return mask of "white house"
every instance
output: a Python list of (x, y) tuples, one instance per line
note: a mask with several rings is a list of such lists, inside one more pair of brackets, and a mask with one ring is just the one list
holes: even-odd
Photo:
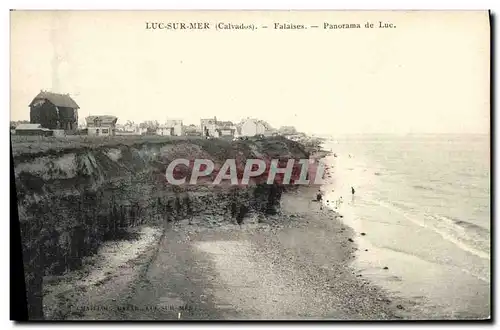
[(118, 118), (114, 116), (105, 115), (101, 116), (88, 116), (86, 119), (87, 127), (89, 136), (114, 136), (116, 129), (116, 123)]
[(234, 137), (236, 133), (236, 126), (230, 121), (217, 121), (216, 126), (217, 126), (216, 130), (218, 134), (219, 137)]
[(139, 125), (129, 121), (128, 120), (126, 124), (117, 124), (115, 134), (118, 135), (127, 135), (125, 136), (134, 135), (140, 135)]
[(156, 131), (156, 134), (162, 136), (174, 136), (174, 128), (166, 125), (162, 125), (158, 127)]
[(127, 122), (126, 124), (122, 126), (122, 131), (129, 133), (138, 133), (138, 128), (139, 128), (137, 124), (131, 122)]
[(176, 136), (180, 136), (184, 135), (184, 130), (183, 121), (178, 119), (169, 119), (171, 120), (166, 120), (166, 122), (164, 126), (166, 128), (172, 128), (173, 130), (171, 135)]
[(240, 128), (240, 135), (243, 136), (254, 136), (260, 134), (265, 134), (265, 133), (267, 129), (265, 125), (262, 121), (255, 119), (248, 118), (241, 123)]
[(225, 127), (217, 129), (218, 135), (220, 137), (231, 137), (231, 138), (235, 136), (236, 129), (234, 128), (226, 127), (228, 128)]
[(215, 137), (219, 135), (217, 131), (217, 119), (215, 116), (214, 118), (204, 119), (200, 119), (200, 127), (202, 134), (204, 137), (208, 135), (209, 136)]

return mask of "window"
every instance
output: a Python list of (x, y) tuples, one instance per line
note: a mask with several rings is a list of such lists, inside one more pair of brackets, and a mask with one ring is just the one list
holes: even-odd
[(104, 134), (108, 134), (109, 132), (109, 130), (107, 129), (102, 129), (102, 133)]

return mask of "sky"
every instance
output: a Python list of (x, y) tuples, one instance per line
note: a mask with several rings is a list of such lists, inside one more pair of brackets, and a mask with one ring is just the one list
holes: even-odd
[[(352, 133), (490, 133), (489, 23), (487, 12), (427, 12), (423, 11), (397, 12), (368, 11), (360, 12), (271, 12), (246, 11), (242, 12), (82, 11), (16, 11), (11, 13), (11, 120), (29, 120), (29, 104), (41, 89), (70, 94), (79, 105), (80, 123), (89, 115), (116, 115), (120, 124), (130, 120), (137, 123), (147, 120), (183, 119), (186, 124), (199, 124), (199, 119), (215, 116), (219, 119), (237, 121), (248, 116), (266, 120), (274, 127), (293, 125), (300, 131), (319, 134)], [(246, 30), (146, 30), (146, 22), (210, 22), (212, 27), (218, 22), (269, 25), (268, 29)], [(311, 25), (320, 25), (318, 29), (296, 30), (273, 30), (275, 22)], [(360, 23), (361, 29), (322, 29), (324, 23)], [(366, 29), (362, 27), (368, 21), (378, 25), (378, 21), (391, 22), (397, 26), (393, 29)]]

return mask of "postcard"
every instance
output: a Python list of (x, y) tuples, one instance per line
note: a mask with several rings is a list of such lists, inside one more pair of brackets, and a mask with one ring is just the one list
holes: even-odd
[(14, 10), (10, 12), (12, 196), (18, 205), (11, 215), (11, 234), (19, 238), (19, 259), (12, 264), (22, 275), (17, 278), (29, 320), (179, 320), (488, 320), (491, 314), (490, 19), (489, 11), (195, 11), (44, 11)]

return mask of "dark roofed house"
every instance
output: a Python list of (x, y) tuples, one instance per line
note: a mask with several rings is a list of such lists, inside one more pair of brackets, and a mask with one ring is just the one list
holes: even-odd
[(236, 126), (232, 123), (234, 122), (228, 121), (218, 121), (217, 124), (219, 127), (220, 128), (233, 128), (231, 127)]
[(236, 129), (236, 126), (230, 121), (218, 121), (217, 123), (217, 127), (216, 131), (217, 131), (219, 137), (226, 137), (230, 138), (234, 137)]
[(200, 128), (199, 128), (195, 125), (191, 124), (191, 125), (185, 127), (185, 135), (192, 136), (200, 136), (202, 135), (201, 132)]
[(79, 107), (75, 101), (67, 94), (61, 94), (44, 91), (42, 90), (33, 100), (30, 104), (30, 123), (35, 124), (41, 124), (42, 127), (50, 129), (60, 129), (68, 131), (76, 131), (78, 127), (78, 111)]

